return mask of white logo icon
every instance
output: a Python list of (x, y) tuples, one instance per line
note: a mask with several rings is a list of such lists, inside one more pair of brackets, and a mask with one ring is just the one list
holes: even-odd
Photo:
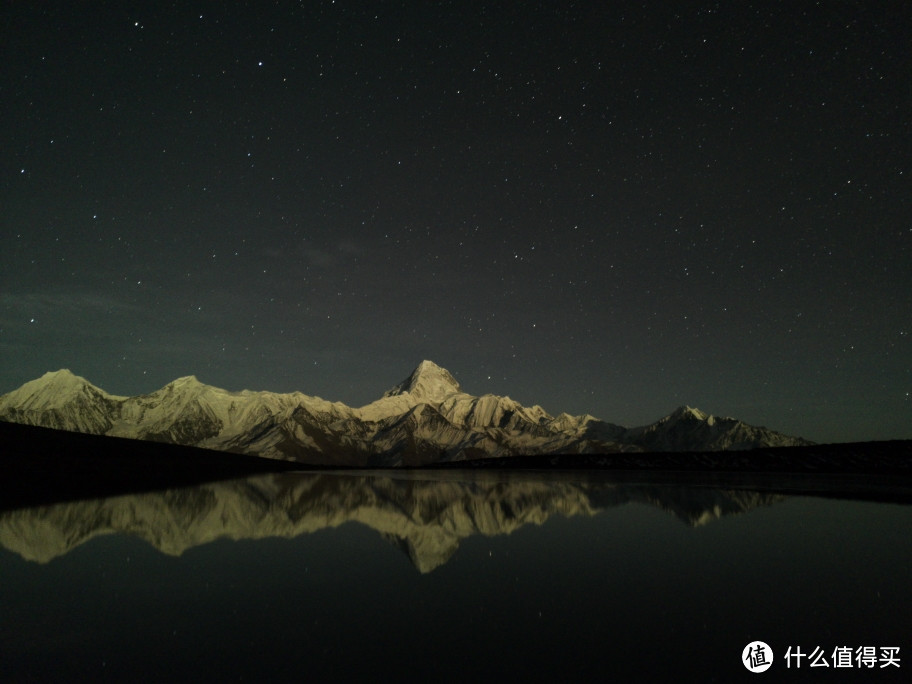
[(773, 657), (772, 650), (769, 645), (761, 641), (755, 641), (748, 644), (742, 651), (742, 661), (747, 669), (755, 673), (764, 672), (771, 666)]

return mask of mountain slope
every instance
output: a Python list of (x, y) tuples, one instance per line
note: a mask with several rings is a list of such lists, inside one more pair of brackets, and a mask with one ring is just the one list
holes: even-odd
[(0, 418), (6, 421), (95, 434), (106, 434), (111, 428), (119, 405), (125, 398), (112, 396), (66, 369), (47, 373), (40, 378), (26, 383), (16, 390), (0, 397)]
[(687, 406), (681, 406), (669, 415), (650, 425), (628, 430), (624, 436), (625, 440), (637, 444), (647, 451), (674, 451), (697, 450), (696, 445), (700, 445), (699, 450), (711, 451), (751, 449), (760, 446), (798, 446), (809, 442), (777, 433), (764, 427), (751, 426), (733, 418), (712, 416)]
[(429, 361), (423, 361), (410, 375), (373, 402), (358, 409), (299, 393), (231, 392), (201, 383), (193, 376), (180, 378), (149, 394), (132, 397), (113, 396), (65, 370), (49, 373), (0, 398), (0, 419), (60, 429), (172, 443), (301, 462), (330, 465), (418, 465), (443, 461), (558, 453), (609, 453), (625, 451), (668, 451), (745, 449), (764, 446), (789, 446), (809, 443), (729, 418), (718, 418), (684, 406), (651, 425), (629, 429), (586, 416), (572, 416), (563, 412), (554, 418), (539, 406), (526, 407), (505, 396), (466, 394), (451, 373)]

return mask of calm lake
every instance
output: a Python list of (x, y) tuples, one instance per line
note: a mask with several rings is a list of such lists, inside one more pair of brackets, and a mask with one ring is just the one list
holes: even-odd
[[(3, 681), (289, 681), (366, 680), (467, 682), (481, 680), (578, 681), (634, 680), (681, 681), (909, 681), (912, 665), (912, 508), (903, 494), (889, 496), (900, 503), (839, 498), (825, 485), (740, 482), (734, 489), (692, 480), (684, 485), (607, 474), (477, 473), (280, 474), (167, 491), (0, 512), (0, 674)], [(771, 646), (773, 662), (766, 674), (752, 674), (742, 663), (742, 650), (757, 639)], [(829, 667), (810, 668), (810, 657), (785, 659), (788, 647), (810, 656), (818, 647)], [(834, 649), (852, 649), (851, 671), (836, 672)], [(855, 653), (866, 646), (875, 649), (871, 669)]]

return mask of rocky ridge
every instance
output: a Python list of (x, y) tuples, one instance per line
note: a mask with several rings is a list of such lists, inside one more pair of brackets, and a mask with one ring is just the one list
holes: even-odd
[(720, 418), (684, 406), (649, 426), (625, 428), (589, 416), (551, 415), (539, 406), (525, 407), (508, 397), (492, 395), (474, 396), (464, 392), (449, 371), (425, 360), (407, 377), (369, 405), (357, 408), (300, 393), (253, 391), (232, 392), (204, 384), (194, 376), (182, 377), (149, 394), (132, 397), (114, 396), (66, 370), (48, 373), (0, 397), (0, 420), (88, 433), (158, 441), (320, 465), (381, 466), (415, 465), (480, 458), (499, 458), (521, 455), (614, 453), (632, 451), (712, 451), (803, 445), (810, 442), (730, 418)]

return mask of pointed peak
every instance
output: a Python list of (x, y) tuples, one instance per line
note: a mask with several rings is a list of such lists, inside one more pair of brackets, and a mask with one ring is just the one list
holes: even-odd
[(70, 370), (66, 368), (62, 368), (55, 371), (50, 371), (46, 373), (42, 376), (46, 378), (63, 377), (78, 377)]
[(111, 396), (85, 379), (74, 374), (68, 368), (45, 373), (39, 378), (27, 382), (17, 389), (3, 396), (6, 401), (16, 403), (26, 403), (32, 408), (45, 408), (59, 406), (83, 393), (93, 393), (103, 396)]
[(428, 360), (423, 360), (407, 378), (384, 394), (387, 397), (408, 393), (415, 398), (429, 400), (442, 400), (446, 395), (461, 391), (459, 384), (450, 373), (433, 362)]
[(161, 393), (176, 393), (184, 394), (193, 392), (207, 387), (208, 386), (200, 382), (194, 374), (177, 378), (169, 382), (159, 389), (151, 393), (154, 395)]
[(180, 377), (170, 382), (165, 387), (177, 389), (184, 389), (198, 387), (204, 387), (205, 385), (199, 381), (195, 375), (189, 375)]
[(710, 416), (698, 409), (685, 405), (681, 405), (667, 417), (672, 418), (693, 418), (702, 421), (707, 420)]
[(68, 369), (58, 369), (60, 370), (47, 372), (40, 378), (27, 384), (34, 383), (41, 386), (58, 388), (71, 387), (78, 387), (92, 385), (86, 379), (76, 375)]

